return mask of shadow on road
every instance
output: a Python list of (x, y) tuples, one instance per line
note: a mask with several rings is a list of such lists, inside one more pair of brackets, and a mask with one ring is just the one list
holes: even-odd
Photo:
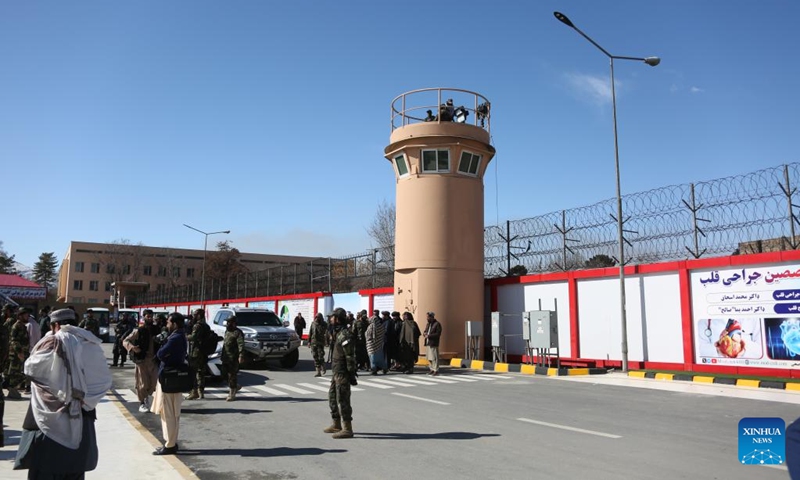
[(262, 413), (271, 413), (271, 410), (238, 409), (234, 408), (212, 408), (192, 409), (188, 409), (182, 408), (181, 414), (190, 414), (205, 415), (214, 414), (235, 413), (247, 415), (251, 414)]
[(417, 433), (365, 433), (355, 432), (355, 438), (386, 440), (473, 440), (484, 437), (499, 437), (499, 434), (484, 434), (469, 432), (446, 432), (425, 434)]
[(348, 450), (339, 449), (301, 448), (280, 447), (275, 448), (235, 449), (188, 449), (179, 451), (178, 456), (231, 456), (254, 457), (271, 457), (321, 455), (331, 453), (346, 453)]

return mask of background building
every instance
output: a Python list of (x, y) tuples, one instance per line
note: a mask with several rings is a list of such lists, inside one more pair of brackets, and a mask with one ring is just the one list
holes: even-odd
[[(165, 291), (179, 287), (199, 285), (202, 279), (204, 250), (155, 247), (125, 243), (97, 243), (73, 241), (64, 256), (59, 270), (58, 283), (58, 302), (94, 305), (112, 304), (115, 285), (136, 286), (139, 292)], [(243, 253), (221, 257), (220, 252), (208, 250), (206, 260), (206, 284), (214, 276), (227, 276), (279, 266), (285, 266), (308, 262), (312, 257)]]

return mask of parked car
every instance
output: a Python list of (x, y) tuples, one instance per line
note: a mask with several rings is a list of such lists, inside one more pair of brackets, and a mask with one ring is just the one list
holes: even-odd
[[(300, 339), (294, 330), (284, 327), (280, 318), (270, 309), (256, 308), (226, 307), (217, 311), (209, 326), (220, 336), (224, 337), (228, 318), (235, 315), (237, 320), (237, 327), (241, 329), (245, 337), (245, 350), (244, 354), (245, 362), (263, 361), (271, 359), (278, 359), (283, 368), (294, 368), (298, 362), (299, 354)], [(222, 348), (219, 344), (218, 351)]]

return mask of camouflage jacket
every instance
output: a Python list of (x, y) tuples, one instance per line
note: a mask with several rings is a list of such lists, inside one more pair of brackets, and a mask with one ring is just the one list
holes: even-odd
[(6, 363), (9, 356), (9, 351), (10, 333), (8, 329), (4, 326), (0, 326), (0, 374), (2, 374), (5, 370)]
[(366, 342), (366, 331), (369, 326), (369, 321), (363, 318), (356, 321), (354, 327), (354, 331), (356, 338), (358, 342)]
[(29, 356), (30, 346), (29, 336), (27, 328), (27, 324), (20, 321), (18, 321), (12, 326), (9, 342), (9, 358), (14, 357), (18, 357), (21, 353), (26, 358)]
[(222, 360), (228, 362), (236, 361), (244, 352), (244, 335), (241, 329), (237, 328), (234, 331), (227, 330), (225, 334), (222, 351)]
[(355, 347), (355, 340), (351, 332), (344, 327), (335, 333), (334, 349), (332, 361), (332, 365), (333, 373), (346, 375), (355, 374), (356, 370)]
[(325, 346), (327, 343), (327, 337), (328, 325), (323, 321), (319, 322), (313, 321), (311, 325), (309, 332), (309, 344), (317, 346)]
[(80, 327), (92, 332), (95, 336), (99, 337), (100, 334), (99, 329), (99, 322), (96, 318), (91, 318), (91, 319), (87, 317), (80, 322), (79, 327)]
[(207, 323), (203, 321), (197, 321), (194, 325), (188, 338), (189, 348), (189, 358), (200, 358), (204, 357), (202, 350), (202, 345), (203, 341), (210, 329)]

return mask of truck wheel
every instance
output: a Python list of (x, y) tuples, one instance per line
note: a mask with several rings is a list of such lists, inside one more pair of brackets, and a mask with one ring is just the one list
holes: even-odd
[(280, 363), (283, 368), (293, 368), (297, 365), (299, 358), (299, 349), (295, 349), (295, 350), (284, 356), (280, 359)]

